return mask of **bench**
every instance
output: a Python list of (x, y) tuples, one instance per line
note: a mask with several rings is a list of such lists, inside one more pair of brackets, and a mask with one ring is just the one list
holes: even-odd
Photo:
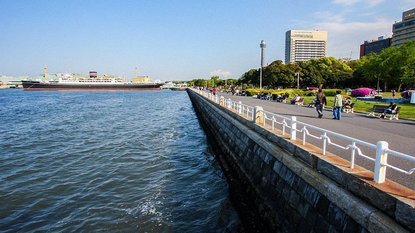
[[(368, 116), (373, 116), (378, 117), (390, 106), (382, 105), (374, 105), (372, 108), (371, 112), (369, 112)], [(400, 107), (398, 107), (391, 113), (387, 113), (386, 116), (385, 116), (386, 118), (387, 114), (390, 114), (389, 120), (396, 119), (396, 120), (400, 119), (398, 117), (400, 111)]]

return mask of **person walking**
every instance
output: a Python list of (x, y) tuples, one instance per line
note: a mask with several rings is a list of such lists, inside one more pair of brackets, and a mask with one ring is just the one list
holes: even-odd
[(212, 94), (215, 95), (216, 95), (217, 89), (216, 91), (216, 87), (215, 85), (212, 89)]
[(322, 89), (319, 89), (318, 92), (316, 99), (316, 103), (315, 103), (317, 114), (318, 112), (318, 117), (321, 118), (323, 117), (323, 106), (327, 104), (326, 97)]
[(342, 91), (338, 90), (336, 92), (335, 100), (334, 98), (333, 115), (333, 119), (335, 119), (340, 120), (341, 116), (342, 106), (343, 102), (341, 92)]

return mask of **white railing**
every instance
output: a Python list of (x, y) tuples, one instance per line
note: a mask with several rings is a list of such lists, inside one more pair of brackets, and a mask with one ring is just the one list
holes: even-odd
[[(313, 142), (313, 145), (321, 148), (321, 152), (324, 156), (328, 151), (328, 146), (351, 152), (349, 159), (351, 170), (355, 167), (356, 155), (368, 160), (374, 162), (374, 181), (377, 183), (384, 183), (386, 176), (386, 169), (389, 168), (408, 175), (415, 173), (415, 167), (409, 170), (405, 170), (401, 168), (389, 164), (387, 160), (389, 155), (415, 164), (415, 157), (396, 151), (392, 150), (388, 148), (388, 143), (384, 141), (378, 141), (376, 145), (354, 138), (302, 122), (297, 121), (295, 116), (289, 117), (283, 116), (275, 113), (264, 111), (260, 106), (254, 107), (250, 106), (224, 98), (223, 96), (219, 97), (208, 92), (197, 90), (195, 91), (216, 103), (228, 108), (242, 116), (268, 129), (277, 134), (279, 133), (284, 136), (289, 135), (291, 140), (297, 140), (297, 133), (301, 134), (300, 142), (304, 145), (310, 138), (321, 142), (320, 146)], [(365, 154), (363, 148), (375, 151), (374, 158), (369, 155)], [(333, 141), (340, 140), (346, 142), (343, 146)]]

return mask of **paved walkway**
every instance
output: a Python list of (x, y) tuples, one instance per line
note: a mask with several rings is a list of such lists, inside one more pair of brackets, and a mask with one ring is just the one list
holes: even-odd
[[(289, 117), (296, 116), (298, 121), (313, 125), (332, 131), (371, 143), (375, 144), (379, 141), (385, 141), (389, 143), (389, 148), (393, 150), (413, 156), (415, 156), (415, 121), (401, 119), (397, 120), (380, 119), (372, 117), (368, 117), (367, 114), (357, 113), (342, 113), (341, 121), (332, 119), (332, 114), (331, 110), (326, 110), (322, 119), (318, 119), (316, 109), (303, 106), (299, 106), (254, 98), (245, 96), (234, 96), (223, 93), (218, 93), (218, 96), (223, 96), (226, 98), (230, 98), (235, 101), (241, 101), (243, 104), (251, 106), (262, 106), (264, 110)], [(415, 190), (415, 173), (408, 175), (395, 171), (389, 168), (387, 171), (387, 178), (391, 179)], [(389, 156), (388, 162), (398, 167), (408, 170), (414, 168), (415, 164), (406, 162)], [(373, 171), (373, 162), (359, 158), (356, 163)], [(340, 156), (348, 159), (350, 152)], [(339, 150), (329, 151), (338, 154), (343, 153)]]

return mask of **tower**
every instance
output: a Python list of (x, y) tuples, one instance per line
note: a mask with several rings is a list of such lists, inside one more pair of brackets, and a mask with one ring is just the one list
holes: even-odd
[(262, 89), (262, 71), (264, 64), (264, 51), (266, 47), (266, 42), (265, 44), (264, 40), (261, 40), (260, 46), (261, 50), (261, 60), (260, 75), (260, 89)]

